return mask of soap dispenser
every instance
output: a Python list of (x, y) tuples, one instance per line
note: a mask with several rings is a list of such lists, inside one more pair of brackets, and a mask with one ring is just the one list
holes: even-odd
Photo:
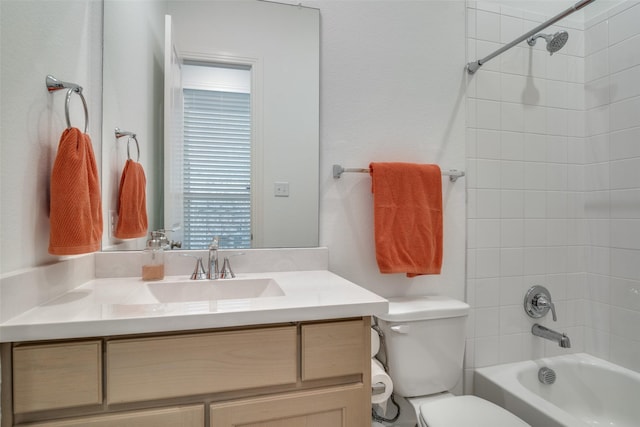
[(145, 250), (143, 252), (142, 275), (142, 281), (162, 280), (164, 277), (164, 255), (163, 240), (166, 239), (162, 231), (152, 231), (150, 234), (150, 239), (147, 241)]

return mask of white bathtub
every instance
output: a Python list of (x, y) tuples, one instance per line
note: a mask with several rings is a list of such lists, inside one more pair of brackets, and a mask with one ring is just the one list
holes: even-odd
[[(476, 369), (474, 380), (475, 394), (502, 406), (535, 427), (575, 427), (596, 426), (619, 427), (640, 427), (640, 374), (586, 354), (575, 354)], [(555, 384), (547, 385), (538, 381), (538, 370), (545, 366), (553, 369), (556, 374)]]

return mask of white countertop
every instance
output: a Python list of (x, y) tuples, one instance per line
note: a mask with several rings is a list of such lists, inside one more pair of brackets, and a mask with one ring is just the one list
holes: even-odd
[(252, 298), (207, 300), (183, 302), (159, 302), (150, 297), (148, 283), (163, 284), (169, 287), (173, 282), (187, 280), (188, 276), (172, 276), (156, 282), (144, 282), (138, 277), (101, 278), (89, 281), (57, 298), (33, 308), (0, 324), (1, 342), (9, 342), (105, 336), (214, 328), (377, 315), (387, 312), (388, 302), (383, 298), (337, 275), (325, 270), (314, 271), (300, 271), (238, 274), (237, 278), (225, 280), (231, 284), (234, 280), (268, 278), (275, 280), (284, 293), (284, 296), (271, 296)]

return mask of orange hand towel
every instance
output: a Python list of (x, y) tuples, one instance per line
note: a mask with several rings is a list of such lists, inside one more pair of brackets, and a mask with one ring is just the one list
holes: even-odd
[(53, 167), (50, 185), (50, 234), (49, 253), (56, 255), (72, 255), (93, 252), (100, 249), (103, 228), (100, 189), (97, 167), (90, 137), (76, 128), (69, 128), (64, 131), (61, 137)]
[(146, 179), (144, 171), (141, 164), (130, 159), (126, 163), (121, 176), (119, 191), (118, 221), (115, 232), (115, 237), (122, 239), (146, 237), (148, 224), (146, 206)]
[(423, 165), (408, 163), (371, 163), (370, 168), (372, 179), (372, 191), (374, 195), (374, 228), (377, 264), (381, 273), (407, 273), (408, 277), (426, 274), (439, 274), (441, 270), (443, 250), (442, 245), (443, 234), (441, 172), (437, 165)]

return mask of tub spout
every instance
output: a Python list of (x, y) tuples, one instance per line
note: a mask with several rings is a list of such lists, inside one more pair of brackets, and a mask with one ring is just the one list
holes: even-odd
[(532, 331), (533, 335), (541, 337), (558, 343), (560, 347), (565, 348), (570, 348), (571, 346), (569, 337), (565, 334), (554, 331), (538, 324), (534, 324), (531, 331)]

